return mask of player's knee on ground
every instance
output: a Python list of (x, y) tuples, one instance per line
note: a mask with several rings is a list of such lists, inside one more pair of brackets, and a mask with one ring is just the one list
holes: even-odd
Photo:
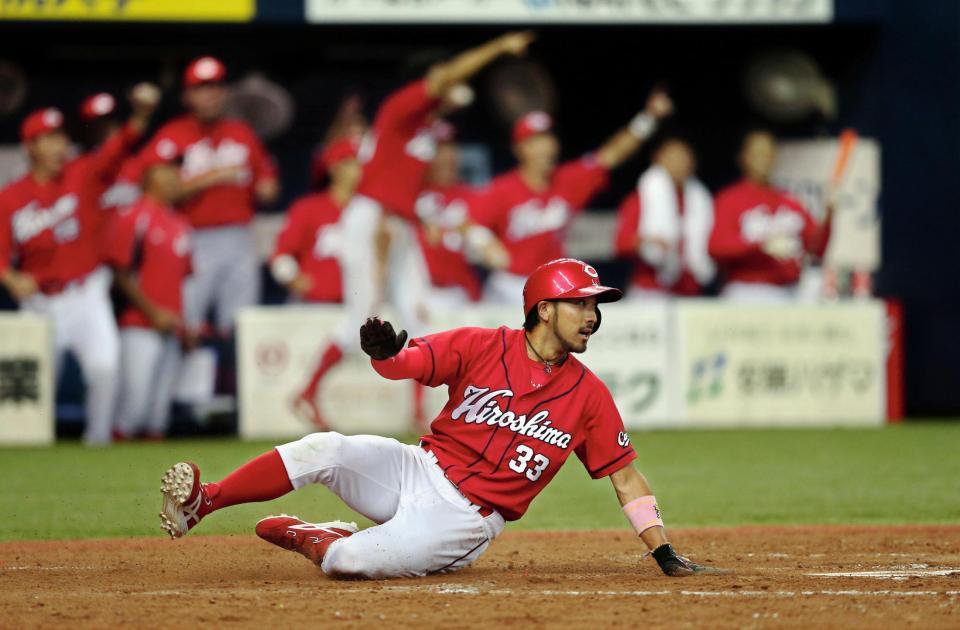
[(406, 571), (389, 561), (390, 555), (383, 550), (379, 559), (376, 552), (371, 553), (371, 549), (365, 545), (357, 544), (348, 537), (331, 545), (327, 552), (321, 565), (321, 569), (330, 577), (338, 579), (382, 579), (398, 577), (411, 577), (419, 574), (413, 571)]

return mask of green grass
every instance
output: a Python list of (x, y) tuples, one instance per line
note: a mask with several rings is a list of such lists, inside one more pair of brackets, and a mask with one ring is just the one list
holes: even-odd
[[(960, 423), (914, 423), (875, 430), (797, 430), (657, 432), (632, 435), (639, 454), (638, 466), (653, 483), (668, 526), (816, 523), (960, 523)], [(0, 449), (0, 540), (79, 538), (158, 535), (159, 479), (166, 466), (187, 457), (200, 463), (205, 479), (218, 479), (241, 463), (273, 445), (232, 441), (175, 441), (163, 444), (134, 444), (93, 451), (71, 443), (43, 449)], [(550, 486), (533, 504), (525, 519), (511, 525), (511, 529), (574, 529), (627, 527), (608, 480), (591, 481), (574, 456)], [(350, 512), (324, 487), (310, 487), (268, 504), (241, 505), (210, 516), (197, 532), (208, 534), (250, 532), (255, 521), (264, 515), (283, 511), (311, 519), (345, 518)]]

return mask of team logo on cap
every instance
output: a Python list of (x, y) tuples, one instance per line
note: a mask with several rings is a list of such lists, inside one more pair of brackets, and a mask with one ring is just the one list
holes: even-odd
[(198, 60), (194, 67), (194, 73), (197, 78), (203, 81), (212, 80), (217, 77), (219, 70), (219, 63), (214, 59), (210, 57), (205, 57)]
[(528, 113), (525, 119), (526, 125), (532, 130), (536, 132), (544, 132), (550, 129), (551, 123), (552, 122), (550, 116), (544, 112), (540, 111)]
[(108, 114), (114, 110), (115, 104), (114, 98), (109, 94), (103, 93), (95, 96), (90, 103), (90, 108), (93, 113), (100, 116)]
[(598, 273), (594, 267), (588, 264), (584, 263), (583, 266), (584, 272), (590, 277), (595, 279), (599, 279)]
[(48, 108), (43, 113), (43, 122), (45, 126), (53, 128), (54, 127), (58, 127), (62, 124), (63, 118), (61, 112), (55, 108)]

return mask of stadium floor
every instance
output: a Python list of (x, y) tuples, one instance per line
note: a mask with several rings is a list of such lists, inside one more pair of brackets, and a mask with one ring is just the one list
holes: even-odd
[(674, 530), (673, 539), (692, 559), (735, 570), (735, 574), (672, 579), (662, 577), (651, 559), (642, 559), (637, 541), (626, 532), (510, 532), (501, 537), (474, 566), (459, 573), (425, 578), (367, 582), (330, 580), (300, 556), (271, 546), (252, 536), (193, 536), (177, 541), (150, 539), (8, 542), (0, 545), (0, 616), (22, 627), (68, 625), (75, 627), (194, 627), (198, 624), (233, 627), (280, 627), (287, 622), (319, 627), (404, 626), (431, 627), (738, 627), (902, 627), (947, 628), (960, 626), (960, 525), (924, 526), (774, 526)]

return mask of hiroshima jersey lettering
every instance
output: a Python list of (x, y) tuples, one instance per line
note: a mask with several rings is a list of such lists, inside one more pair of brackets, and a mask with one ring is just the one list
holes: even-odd
[(532, 438), (557, 447), (565, 449), (569, 447), (572, 437), (569, 433), (550, 426), (549, 410), (542, 410), (528, 418), (527, 415), (505, 411), (497, 402), (497, 398), (512, 398), (515, 394), (509, 389), (493, 390), (470, 385), (466, 388), (464, 401), (453, 411), (451, 418), (455, 421), (462, 417), (465, 424), (479, 423), (506, 428), (515, 433)]
[[(12, 224), (14, 239), (19, 243), (25, 243), (48, 229), (54, 228), (55, 236), (60, 243), (76, 237), (79, 227), (76, 222), (75, 215), (78, 205), (78, 199), (76, 195), (71, 193), (58, 198), (49, 208), (44, 208), (36, 201), (30, 202), (13, 213)], [(60, 222), (70, 219), (65, 223)]]

